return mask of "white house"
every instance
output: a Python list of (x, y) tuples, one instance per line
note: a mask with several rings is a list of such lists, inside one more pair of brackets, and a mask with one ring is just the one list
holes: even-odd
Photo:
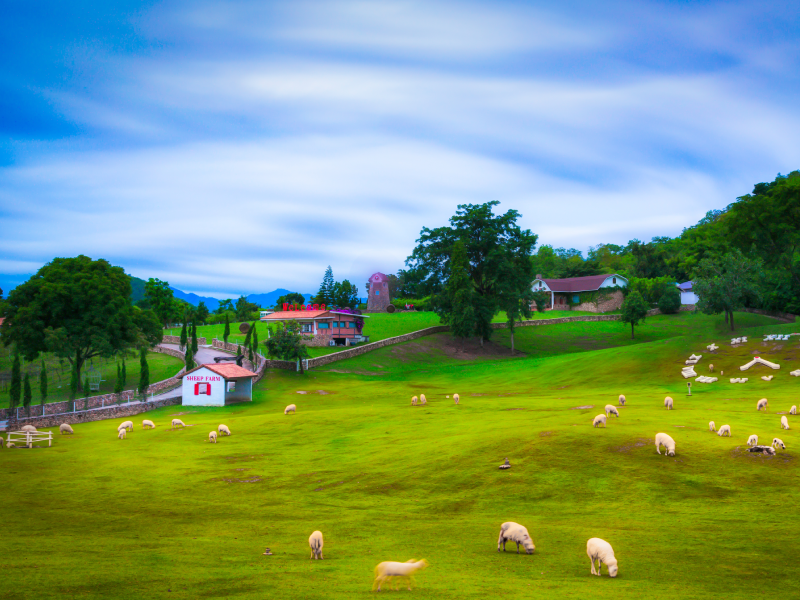
[(693, 290), (693, 281), (688, 281), (677, 285), (681, 295), (681, 305), (693, 305), (697, 303), (699, 299)]
[(223, 406), (227, 403), (246, 401), (252, 401), (252, 381), (257, 374), (235, 364), (207, 364), (198, 366), (182, 375), (182, 405)]

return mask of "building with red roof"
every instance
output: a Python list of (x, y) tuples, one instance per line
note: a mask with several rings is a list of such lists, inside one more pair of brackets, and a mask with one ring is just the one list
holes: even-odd
[(624, 299), (621, 289), (628, 287), (628, 279), (617, 274), (606, 274), (581, 277), (556, 279), (546, 279), (537, 274), (531, 288), (535, 292), (546, 292), (550, 294), (550, 301), (545, 308), (552, 310), (576, 310), (592, 312), (606, 312), (616, 310), (620, 308)]
[(264, 323), (296, 321), (300, 327), (300, 333), (308, 339), (308, 344), (315, 346), (344, 345), (353, 345), (360, 342), (368, 341), (368, 336), (363, 335), (364, 320), (370, 317), (358, 313), (335, 309), (327, 310), (308, 310), (301, 305), (298, 310), (278, 311), (272, 313), (261, 318)]
[(236, 364), (203, 364), (179, 376), (182, 380), (182, 405), (218, 406), (245, 401), (252, 401), (252, 391), (253, 379), (257, 374)]

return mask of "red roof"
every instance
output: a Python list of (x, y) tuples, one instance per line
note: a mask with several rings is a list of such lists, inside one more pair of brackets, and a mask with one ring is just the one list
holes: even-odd
[(307, 319), (320, 317), (329, 313), (327, 310), (298, 310), (296, 311), (278, 311), (268, 315), (263, 318), (265, 320), (275, 320), (298, 319)]
[(375, 273), (369, 278), (370, 282), (388, 282), (388, 278), (385, 274), (378, 272), (376, 273)]
[(255, 377), (257, 374), (235, 364), (203, 364), (205, 365), (200, 365), (181, 375), (182, 377), (200, 369), (205, 368), (221, 376), (226, 380), (253, 377)]
[(618, 277), (627, 283), (627, 280), (616, 274), (605, 274), (573, 278), (555, 279), (542, 279), (553, 292), (565, 292), (569, 293), (573, 292), (592, 291), (598, 290), (604, 281), (610, 277)]

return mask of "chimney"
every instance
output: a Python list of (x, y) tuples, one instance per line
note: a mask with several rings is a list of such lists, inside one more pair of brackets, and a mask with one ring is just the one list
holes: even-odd
[(542, 275), (540, 274), (536, 274), (536, 279), (542, 279)]

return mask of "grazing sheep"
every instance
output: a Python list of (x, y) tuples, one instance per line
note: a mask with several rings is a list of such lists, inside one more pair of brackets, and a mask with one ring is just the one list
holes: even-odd
[(31, 425), (26, 425), (22, 427), (21, 426), (20, 431), (29, 432), (37, 432), (37, 428)]
[(381, 586), (384, 582), (391, 581), (394, 577), (407, 579), (409, 592), (411, 589), (413, 573), (427, 567), (429, 563), (424, 559), (417, 561), (412, 559), (404, 563), (388, 561), (379, 563), (375, 568), (375, 579), (373, 585), (373, 591), (381, 591)]
[[(592, 538), (587, 541), (587, 554), (591, 561), (591, 574), (601, 576), (602, 563), (606, 563), (609, 576), (613, 578), (617, 576), (618, 570), (617, 560), (614, 555), (613, 549), (609, 543), (599, 538)], [(597, 561), (597, 567), (595, 570), (595, 561)]]
[(773, 438), (772, 442), (772, 446), (775, 447), (779, 447), (784, 450), (786, 449), (784, 442), (781, 439), (777, 438)]
[(311, 558), (316, 559), (325, 559), (322, 552), (323, 548), (323, 534), (318, 530), (312, 533), (309, 538), (309, 543), (311, 550)]
[(411, 404), (412, 406), (416, 406), (418, 400), (417, 396), (413, 396), (411, 400)]
[(217, 443), (217, 432), (215, 431), (211, 431), (209, 434), (209, 442)]
[(455, 404), (458, 405), (460, 400), (460, 398), (459, 394), (454, 394), (454, 396), (453, 396)]
[(775, 449), (771, 446), (760, 446), (756, 445), (748, 450), (749, 452), (754, 453), (760, 453), (769, 455), (773, 456), (776, 454)]
[(781, 417), (781, 428), (786, 430), (790, 429), (787, 418), (785, 415)]
[(518, 523), (512, 522), (506, 522), (502, 524), (498, 540), (498, 553), (502, 544), (504, 553), (506, 541), (511, 541), (516, 543), (517, 547), (517, 552), (519, 555), (519, 545), (522, 544), (525, 549), (527, 554), (533, 554), (535, 551), (535, 546), (526, 528)]
[(64, 423), (59, 426), (59, 430), (62, 435), (65, 434), (74, 434), (73, 430), (69, 424)]
[(758, 444), (758, 436), (754, 434), (749, 436), (747, 443), (748, 446), (757, 446)]
[(714, 366), (713, 364), (709, 364), (709, 370), (710, 372), (714, 372)]
[(125, 421), (118, 426), (118, 429), (124, 428), (133, 431), (133, 422), (131, 421)]
[(709, 424), (709, 431), (711, 432), (715, 432), (716, 430), (715, 423), (714, 421), (710, 421)]
[(7, 448), (14, 448), (17, 446), (12, 442), (8, 442), (6, 445)]
[(185, 428), (185, 424), (179, 419), (173, 419), (172, 422), (172, 427), (173, 429), (179, 426)]
[(757, 410), (759, 411), (763, 408), (766, 412), (768, 401), (766, 398), (763, 398), (758, 401), (757, 406)]
[(727, 425), (727, 424), (720, 427), (718, 432), (718, 436), (723, 437), (730, 437), (731, 433), (730, 425)]
[(602, 423), (603, 427), (606, 427), (606, 420), (607, 418), (605, 414), (600, 414), (595, 417), (593, 421), (593, 427), (598, 427)]
[(428, 403), (424, 394), (421, 394), (420, 397), (420, 403), (421, 405), (425, 405)]
[(665, 456), (675, 456), (675, 451), (676, 445), (674, 439), (666, 433), (657, 433), (655, 437), (655, 443), (657, 450), (658, 454), (661, 454), (660, 449), (661, 446), (664, 446), (665, 450)]
[(616, 415), (614, 416), (619, 417), (619, 413), (617, 409), (617, 408), (610, 404), (605, 406), (606, 417), (607, 416)]
[(285, 408), (284, 413), (285, 414), (292, 413), (296, 413), (296, 405), (294, 404), (290, 404)]
[(150, 420), (143, 420), (142, 425), (142, 429), (149, 428), (155, 428), (155, 424)]
[(626, 402), (626, 399), (624, 395), (620, 395), (619, 398), (619, 405), (620, 405), (624, 406)]
[(668, 410), (672, 410), (673, 408), (673, 399), (670, 397), (666, 397), (664, 401), (664, 405)]
[(4, 444), (4, 441), (2, 437), (0, 435), (0, 448), (2, 448)]
[(220, 435), (226, 435), (230, 437), (231, 433), (229, 429), (226, 425), (222, 424), (221, 423), (218, 427), (218, 431)]
[(118, 439), (124, 439), (126, 436), (127, 431), (125, 428), (121, 428), (119, 429), (118, 430)]
[(794, 415), (798, 414), (797, 413), (797, 407), (798, 406), (794, 405), (790, 408), (789, 414)]

